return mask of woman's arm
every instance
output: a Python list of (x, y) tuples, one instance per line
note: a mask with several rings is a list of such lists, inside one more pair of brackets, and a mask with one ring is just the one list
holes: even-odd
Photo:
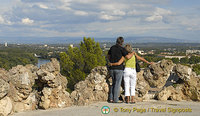
[(124, 59), (123, 55), (119, 61), (114, 63), (110, 63), (110, 66), (115, 66), (120, 65), (124, 62), (125, 58)]
[(154, 64), (152, 62), (148, 62), (147, 60), (142, 57), (138, 56), (135, 52), (135, 55), (137, 59), (147, 63), (148, 64)]

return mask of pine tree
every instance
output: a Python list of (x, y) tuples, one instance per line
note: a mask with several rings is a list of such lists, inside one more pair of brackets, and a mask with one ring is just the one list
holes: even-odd
[(60, 53), (61, 67), (61, 73), (67, 77), (68, 81), (68, 86), (70, 90), (72, 90), (74, 89), (74, 85), (80, 81), (85, 79), (86, 75), (88, 75), (92, 69), (98, 66), (102, 66), (105, 65), (106, 61), (105, 60), (105, 55), (104, 57), (99, 43), (95, 43), (94, 39), (84, 37), (83, 41), (80, 44), (80, 48), (77, 47), (73, 48), (69, 46), (68, 49), (67, 53)]

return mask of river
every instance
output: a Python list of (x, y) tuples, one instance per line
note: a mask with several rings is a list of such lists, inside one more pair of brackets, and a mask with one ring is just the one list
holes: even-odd
[(45, 64), (51, 61), (48, 59), (44, 59), (38, 58), (38, 62), (37, 66), (38, 68), (43, 64)]

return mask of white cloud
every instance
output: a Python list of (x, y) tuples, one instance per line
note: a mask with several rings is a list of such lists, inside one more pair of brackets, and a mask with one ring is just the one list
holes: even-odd
[(1, 15), (0, 17), (0, 24), (3, 24), (5, 20), (4, 19)]
[(39, 4), (38, 6), (43, 9), (48, 9), (48, 6), (47, 6), (43, 4)]
[(153, 13), (153, 15), (146, 18), (145, 20), (149, 22), (155, 22), (162, 21), (164, 18), (164, 16), (172, 15), (172, 12), (170, 10), (166, 10), (162, 8), (158, 8), (158, 6)]
[(86, 16), (88, 15), (88, 13), (84, 11), (82, 11), (78, 10), (80, 11), (75, 11), (74, 13), (75, 15)]
[(0, 14), (0, 24), (11, 25), (12, 25), (12, 22), (8, 20), (7, 20), (2, 16)]
[(163, 17), (164, 16), (158, 15), (155, 15), (148, 17), (144, 20), (151, 22), (153, 22), (156, 21), (154, 22), (161, 21), (162, 21)]
[(127, 14), (123, 11), (121, 10), (120, 10), (114, 10), (113, 13), (113, 15), (118, 15), (123, 16)]
[(122, 17), (113, 16), (105, 14), (101, 14), (103, 15), (100, 15), (100, 19), (109, 21), (113, 20), (117, 20), (121, 18)]
[(33, 24), (34, 22), (35, 21), (28, 18), (24, 18), (20, 21), (24, 24)]

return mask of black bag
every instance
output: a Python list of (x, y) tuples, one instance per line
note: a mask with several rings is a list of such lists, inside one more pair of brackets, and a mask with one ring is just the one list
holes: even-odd
[(140, 72), (141, 68), (140, 70), (140, 66), (136, 58), (136, 72)]

